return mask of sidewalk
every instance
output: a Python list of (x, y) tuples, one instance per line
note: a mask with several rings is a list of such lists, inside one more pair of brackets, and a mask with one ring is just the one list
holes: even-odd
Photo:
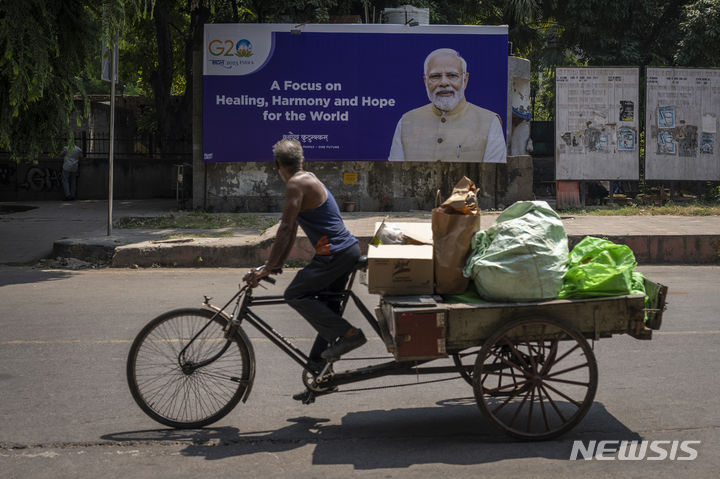
[[(120, 229), (114, 228), (112, 236), (107, 236), (107, 201), (78, 201), (74, 202), (26, 202), (21, 205), (35, 207), (31, 210), (8, 213), (15, 204), (0, 202), (0, 264), (29, 264), (47, 257), (72, 257), (87, 261), (108, 262), (115, 267), (152, 266), (204, 267), (252, 267), (263, 263), (271, 247), (277, 226), (261, 234), (251, 230), (232, 229), (233, 237), (166, 239), (168, 235), (193, 231)], [(572, 246), (586, 235), (603, 237), (620, 244), (626, 244), (633, 249), (639, 264), (720, 264), (720, 217), (640, 216), (586, 216), (568, 217), (561, 215)], [(409, 222), (414, 221), (430, 222), (430, 211), (403, 213), (345, 213), (344, 218), (347, 226), (365, 249), (374, 233), (375, 224), (387, 216), (393, 221)], [(124, 216), (156, 216), (176, 211), (175, 200), (122, 200), (113, 203), (114, 220)], [(312, 257), (313, 249), (300, 230), (288, 262), (304, 261)], [(482, 214), (481, 228), (485, 229), (491, 226), (498, 214)]]

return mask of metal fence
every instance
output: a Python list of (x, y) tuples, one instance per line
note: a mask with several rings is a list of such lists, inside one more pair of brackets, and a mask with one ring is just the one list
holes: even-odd
[[(191, 140), (162, 139), (153, 135), (144, 135), (140, 136), (115, 138), (114, 157), (138, 157), (156, 159), (171, 159), (175, 161), (179, 160), (191, 162), (192, 150)], [(83, 151), (83, 156), (91, 158), (109, 157), (110, 136), (89, 136), (83, 132), (78, 141), (78, 145)]]

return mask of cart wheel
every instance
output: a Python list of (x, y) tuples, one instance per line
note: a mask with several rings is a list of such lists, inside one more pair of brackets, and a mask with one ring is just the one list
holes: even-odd
[[(474, 386), (474, 365), (481, 350), (481, 347), (475, 347), (451, 355), (461, 377), (472, 386)], [(529, 387), (527, 383), (523, 381), (515, 381), (516, 389), (504, 388), (495, 392), (495, 396), (506, 396), (514, 393), (517, 391), (524, 392)], [(512, 354), (509, 348), (502, 348), (499, 355), (494, 358), (493, 363), (488, 369), (499, 368), (502, 363), (502, 358), (507, 358)]]
[(572, 429), (585, 415), (592, 405), (598, 382), (597, 364), (590, 345), (581, 334), (556, 320), (543, 318), (524, 318), (507, 323), (486, 341), (477, 356), (473, 376), (473, 386), (478, 406), (496, 425), (514, 437), (525, 440), (547, 440), (558, 436)]
[(468, 384), (473, 385), (473, 366), (480, 349), (479, 347), (474, 347), (458, 352), (452, 353), (452, 358), (456, 367), (458, 368), (458, 371), (461, 376)]

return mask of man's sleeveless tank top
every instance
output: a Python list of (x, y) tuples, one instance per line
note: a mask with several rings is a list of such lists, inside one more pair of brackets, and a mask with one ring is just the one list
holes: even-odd
[(330, 254), (342, 251), (358, 242), (358, 241), (346, 228), (342, 220), (338, 206), (334, 198), (328, 189), (323, 185), (327, 194), (327, 199), (323, 204), (312, 210), (302, 211), (298, 213), (297, 222), (301, 227), (314, 247), (317, 254)]

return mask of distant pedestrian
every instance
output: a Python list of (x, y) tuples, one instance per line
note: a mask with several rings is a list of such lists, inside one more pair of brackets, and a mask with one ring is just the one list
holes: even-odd
[(64, 148), (64, 156), (62, 174), (62, 180), (65, 198), (63, 198), (67, 201), (75, 200), (77, 191), (77, 181), (79, 161), (82, 154), (82, 150), (74, 144), (71, 150), (66, 145)]

